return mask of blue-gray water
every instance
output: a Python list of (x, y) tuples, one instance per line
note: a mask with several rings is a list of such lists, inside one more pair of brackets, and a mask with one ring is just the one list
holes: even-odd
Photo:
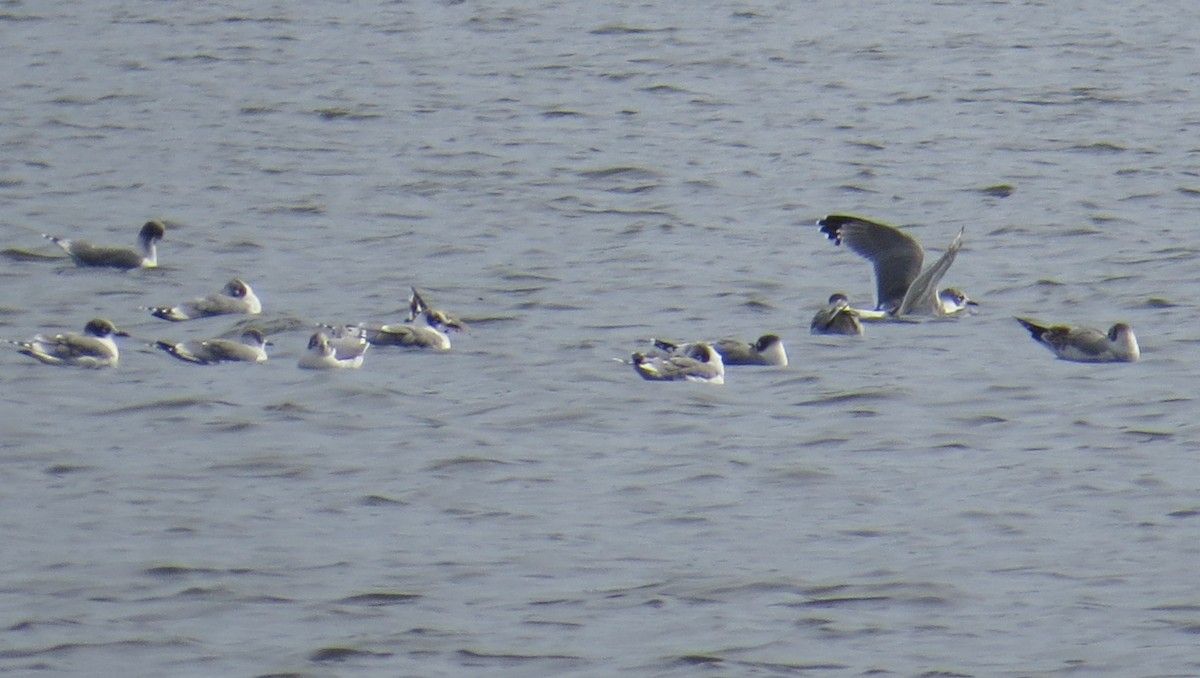
[[(530, 676), (537, 675), (770, 676), (1198, 676), (1200, 500), (1196, 294), (1200, 293), (1200, 105), (1195, 4), (1055, 2), (556, 2), (168, 3), (133, 0), (119, 3), (9, 1), (0, 6), (0, 236), (0, 335), (13, 340), (107, 316), (142, 338), (200, 338), (230, 331), (233, 320), (162, 323), (139, 309), (200, 296), (241, 275), (261, 294), (275, 347), (268, 365), (193, 368), (127, 339), (117, 370), (49, 369), (11, 351), (0, 358), (0, 673), (96, 676)], [(810, 314), (836, 289), (868, 303), (873, 291), (868, 263), (822, 238), (812, 221), (839, 210), (902, 224), (936, 253), (965, 225), (967, 243), (947, 278), (984, 304), (973, 318), (871, 327), (862, 341), (808, 336)], [(312, 322), (400, 319), (410, 286), (473, 324), (446, 355), (373, 350), (363, 370), (328, 374), (296, 369)], [(793, 360), (789, 369), (731, 369), (726, 386), (643, 383), (621, 359), (653, 336), (689, 339), (780, 332)], [(1138, 330), (1144, 359), (1135, 365), (1084, 365), (1054, 360), (1011, 317), (1106, 326), (1123, 319)], [(126, 273), (72, 269), (40, 232), (126, 245), (146, 218), (170, 221), (159, 269)]]

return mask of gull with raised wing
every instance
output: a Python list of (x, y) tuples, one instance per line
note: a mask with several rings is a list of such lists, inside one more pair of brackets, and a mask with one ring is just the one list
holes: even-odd
[(93, 368), (117, 366), (119, 359), (119, 351), (115, 340), (116, 336), (130, 336), (125, 332), (117, 329), (113, 323), (105, 319), (97, 319), (88, 322), (81, 333), (66, 333), (49, 336), (39, 335), (28, 341), (11, 342), (18, 346), (18, 351), (48, 365), (63, 366), (75, 366)]
[(153, 345), (181, 361), (197, 364), (210, 365), (225, 362), (243, 362), (262, 363), (269, 359), (265, 348), (268, 344), (262, 332), (254, 327), (243, 332), (240, 341), (219, 338), (181, 342), (157, 341)]
[(451, 349), (451, 342), (446, 330), (457, 330), (461, 328), (461, 324), (451, 322), (441, 312), (426, 308), (417, 313), (412, 323), (383, 325), (359, 324), (367, 341), (375, 345), (430, 349), (444, 351)]
[(856, 310), (851, 308), (848, 297), (842, 293), (835, 293), (829, 297), (827, 305), (815, 314), (810, 324), (810, 334), (863, 335), (863, 329)]
[(1140, 358), (1140, 349), (1132, 327), (1125, 323), (1114, 324), (1107, 333), (1099, 329), (1087, 327), (1055, 326), (1042, 325), (1019, 317), (1015, 319), (1030, 333), (1034, 340), (1051, 350), (1058, 357), (1065, 360), (1080, 362), (1134, 362)]
[(78, 267), (103, 267), (123, 269), (152, 268), (157, 266), (157, 253), (156, 244), (165, 237), (165, 225), (161, 221), (153, 220), (145, 223), (138, 234), (139, 249), (95, 246), (85, 241), (44, 234), (43, 237), (53, 242), (67, 253)]
[(957, 314), (976, 304), (960, 291), (950, 289), (939, 292), (938, 285), (962, 246), (963, 229), (961, 229), (943, 255), (923, 271), (924, 251), (916, 239), (892, 226), (850, 215), (829, 215), (818, 221), (821, 231), (838, 245), (843, 244), (873, 264), (877, 290), (875, 311), (858, 311), (862, 319), (877, 319), (915, 315), (930, 315), (945, 316)]
[(339, 355), (329, 338), (324, 332), (319, 331), (311, 335), (306, 352), (299, 358), (298, 367), (308, 369), (351, 368), (358, 368), (362, 366), (369, 344), (364, 343), (359, 351), (352, 354)]
[(689, 345), (684, 354), (661, 355), (636, 353), (632, 354), (632, 363), (635, 370), (643, 379), (654, 381), (689, 381), (713, 384), (724, 384), (725, 367), (721, 356), (709, 343), (697, 342)]
[(410, 292), (409, 305), (409, 314), (406, 321), (411, 323), (416, 320), (423, 314), (427, 315), (431, 323), (449, 330), (461, 332), (466, 332), (466, 325), (460, 320), (447, 313), (431, 308), (421, 297), (414, 286)]
[[(706, 343), (719, 354), (724, 365), (751, 365), (784, 367), (788, 365), (788, 358), (782, 339), (776, 334), (766, 334), (759, 337), (754, 343), (732, 337)], [(653, 339), (652, 344), (669, 355), (681, 355), (695, 357), (695, 347), (704, 342), (692, 342), (679, 344), (659, 339)]]
[(180, 321), (220, 315), (235, 314), (257, 315), (262, 312), (261, 302), (250, 286), (242, 280), (236, 278), (229, 281), (220, 292), (212, 293), (202, 298), (198, 298), (173, 307), (153, 307), (147, 308), (153, 316), (172, 321)]

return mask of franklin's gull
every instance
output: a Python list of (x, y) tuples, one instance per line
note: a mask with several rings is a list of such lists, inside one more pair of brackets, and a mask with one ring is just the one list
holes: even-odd
[(242, 280), (236, 278), (229, 281), (220, 292), (210, 294), (202, 298), (198, 298), (174, 307), (152, 307), (148, 309), (153, 316), (172, 321), (181, 321), (218, 315), (237, 314), (258, 315), (262, 310), (261, 302), (249, 285)]
[[(754, 343), (734, 338), (726, 338), (713, 342), (707, 342), (720, 356), (724, 365), (756, 365), (784, 367), (788, 365), (788, 358), (781, 338), (773, 333), (760, 336)], [(696, 357), (694, 347), (703, 342), (693, 342), (678, 344), (654, 338), (654, 345), (669, 355), (682, 355)]]
[(260, 330), (251, 327), (241, 334), (241, 341), (218, 338), (180, 342), (156, 341), (154, 346), (174, 357), (185, 362), (207, 365), (225, 362), (252, 362), (259, 363), (266, 362), (268, 358), (265, 347), (269, 344)]
[(165, 225), (161, 221), (153, 220), (145, 223), (139, 232), (138, 239), (140, 251), (125, 248), (96, 246), (84, 241), (43, 234), (43, 237), (50, 240), (64, 250), (78, 267), (108, 267), (128, 270), (141, 267), (152, 268), (157, 266), (157, 254), (156, 245), (165, 235)]
[(810, 324), (810, 334), (863, 335), (863, 329), (856, 310), (851, 307), (847, 296), (842, 293), (835, 293), (829, 297), (827, 305), (815, 314)]
[(817, 222), (822, 232), (837, 244), (844, 244), (856, 253), (872, 262), (877, 286), (877, 304), (875, 312), (861, 312), (860, 317), (867, 319), (913, 315), (952, 315), (960, 312), (970, 305), (977, 305), (956, 289), (948, 298), (938, 293), (938, 284), (954, 260), (962, 244), (963, 229), (960, 230), (944, 254), (934, 263), (923, 270), (924, 250), (914, 238), (892, 226), (849, 215), (829, 215)]
[(632, 356), (632, 363), (634, 368), (643, 379), (654, 381), (690, 381), (714, 384), (724, 384), (725, 368), (720, 354), (709, 343), (697, 342), (687, 346), (686, 354), (660, 355), (649, 355), (635, 352)]
[(365, 352), (370, 345), (364, 343), (360, 351), (351, 355), (343, 355), (339, 356), (336, 349), (330, 342), (329, 338), (324, 332), (318, 331), (311, 336), (306, 352), (301, 356), (298, 362), (298, 367), (308, 369), (349, 368), (358, 368), (362, 366)]
[(114, 337), (119, 336), (130, 336), (125, 332), (117, 329), (112, 322), (104, 319), (93, 319), (86, 324), (82, 333), (64, 333), (51, 336), (39, 335), (28, 341), (13, 342), (18, 346), (18, 351), (46, 364), (60, 366), (76, 366), (94, 368), (116, 366), (119, 360), (119, 352)]
[(352, 358), (358, 355), (362, 355), (367, 350), (369, 343), (366, 339), (366, 331), (362, 326), (354, 325), (338, 325), (336, 326), (326, 326), (329, 331), (327, 335), (328, 342), (334, 349), (336, 356), (340, 358)]
[(1136, 337), (1131, 327), (1124, 323), (1114, 324), (1107, 333), (1096, 328), (1061, 326), (1044, 326), (1019, 317), (1015, 319), (1030, 333), (1034, 340), (1048, 348), (1061, 359), (1080, 362), (1133, 362), (1139, 359), (1140, 351)]
[(431, 349), (444, 351), (451, 349), (451, 342), (446, 330), (462, 328), (461, 324), (451, 324), (441, 312), (426, 308), (418, 313), (411, 324), (372, 325), (368, 324), (359, 325), (369, 343), (376, 345)]

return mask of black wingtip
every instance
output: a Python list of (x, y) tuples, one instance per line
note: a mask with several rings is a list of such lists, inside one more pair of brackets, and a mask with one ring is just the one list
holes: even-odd
[(660, 350), (670, 353), (674, 352), (678, 349), (679, 345), (675, 343), (665, 340), (655, 338), (651, 338), (651, 343)]
[(816, 224), (820, 226), (821, 232), (825, 234), (829, 239), (835, 241), (836, 244), (841, 245), (842, 241), (840, 229), (847, 223), (859, 218), (848, 215), (838, 214), (832, 214), (819, 219)]
[(1040, 339), (1042, 335), (1046, 332), (1047, 328), (1046, 328), (1026, 319), (1015, 316), (1015, 320), (1019, 323), (1028, 331), (1034, 339)]

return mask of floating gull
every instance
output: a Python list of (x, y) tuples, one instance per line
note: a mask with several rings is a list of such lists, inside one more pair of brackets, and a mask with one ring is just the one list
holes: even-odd
[(362, 325), (367, 341), (376, 345), (396, 346), (432, 349), (445, 351), (451, 349), (451, 342), (447, 331), (464, 331), (464, 326), (456, 321), (451, 320), (442, 312), (427, 308), (417, 313), (411, 323), (379, 325), (367, 324)]
[(447, 331), (467, 331), (464, 323), (441, 311), (429, 307), (421, 297), (415, 288), (411, 288), (411, 294), (409, 300), (409, 313), (405, 323), (390, 324), (361, 323), (348, 327), (361, 333), (367, 342), (375, 345), (430, 349), (445, 351), (452, 347)]
[(359, 325), (367, 341), (374, 345), (432, 349), (445, 351), (451, 349), (451, 340), (444, 330), (448, 329), (434, 313), (427, 310), (419, 314), (412, 324), (397, 324), (381, 325), (363, 324)]
[(658, 381), (669, 381), (682, 380), (716, 384), (724, 384), (725, 368), (720, 354), (710, 344), (698, 342), (688, 345), (686, 355), (649, 355), (638, 353), (632, 354), (632, 363), (638, 374), (647, 380)]
[(117, 329), (110, 321), (103, 319), (93, 319), (87, 323), (82, 334), (74, 333), (67, 333), (50, 336), (39, 335), (28, 341), (13, 342), (18, 346), (18, 351), (46, 364), (61, 366), (67, 365), (94, 368), (116, 366), (119, 360), (119, 353), (114, 337), (119, 336), (130, 336), (125, 332)]
[(320, 331), (311, 335), (306, 352), (301, 356), (298, 362), (298, 367), (308, 369), (347, 368), (358, 368), (362, 366), (365, 353), (370, 344), (363, 344), (362, 350), (355, 354), (339, 356), (336, 350), (325, 333)]
[(96, 246), (84, 241), (43, 234), (45, 238), (51, 240), (68, 254), (78, 267), (108, 267), (128, 270), (141, 267), (152, 268), (157, 266), (157, 258), (156, 243), (164, 238), (165, 226), (162, 221), (153, 220), (145, 223), (138, 235), (140, 251), (124, 248)]
[(156, 341), (154, 346), (183, 361), (198, 364), (208, 365), (224, 362), (266, 362), (268, 358), (265, 348), (268, 343), (260, 330), (252, 328), (246, 330), (241, 336), (241, 342), (221, 338), (183, 342)]
[(862, 335), (863, 329), (856, 310), (850, 307), (848, 297), (841, 293), (835, 293), (829, 297), (828, 304), (814, 315), (810, 325), (810, 333), (817, 334)]
[(844, 244), (856, 253), (872, 262), (877, 286), (877, 305), (874, 312), (860, 312), (860, 317), (867, 319), (913, 315), (950, 315), (961, 312), (969, 305), (977, 305), (958, 290), (948, 290), (948, 296), (938, 292), (938, 284), (954, 260), (962, 244), (963, 229), (961, 229), (944, 254), (934, 263), (922, 271), (925, 251), (913, 237), (891, 226), (849, 215), (829, 215), (817, 222), (823, 232), (837, 244)]
[[(752, 343), (740, 339), (728, 338), (708, 343), (720, 356), (724, 365), (759, 365), (783, 367), (788, 365), (788, 359), (783, 342), (778, 335), (767, 334)], [(657, 339), (653, 339), (654, 345), (669, 355), (681, 355), (694, 357), (694, 347), (703, 342), (694, 342), (679, 344)]]
[(366, 330), (359, 326), (351, 325), (329, 326), (328, 341), (338, 358), (351, 358), (364, 354), (369, 346), (369, 342), (366, 339)]
[(172, 307), (152, 307), (148, 309), (153, 316), (172, 321), (181, 321), (211, 316), (231, 314), (241, 314), (256, 315), (262, 312), (261, 302), (247, 283), (239, 279), (231, 279), (221, 291)]
[(1137, 340), (1130, 325), (1123, 323), (1114, 324), (1107, 333), (1095, 328), (1061, 326), (1044, 326), (1019, 317), (1015, 319), (1030, 333), (1034, 340), (1050, 349), (1060, 359), (1082, 362), (1133, 362), (1139, 360), (1140, 352)]

